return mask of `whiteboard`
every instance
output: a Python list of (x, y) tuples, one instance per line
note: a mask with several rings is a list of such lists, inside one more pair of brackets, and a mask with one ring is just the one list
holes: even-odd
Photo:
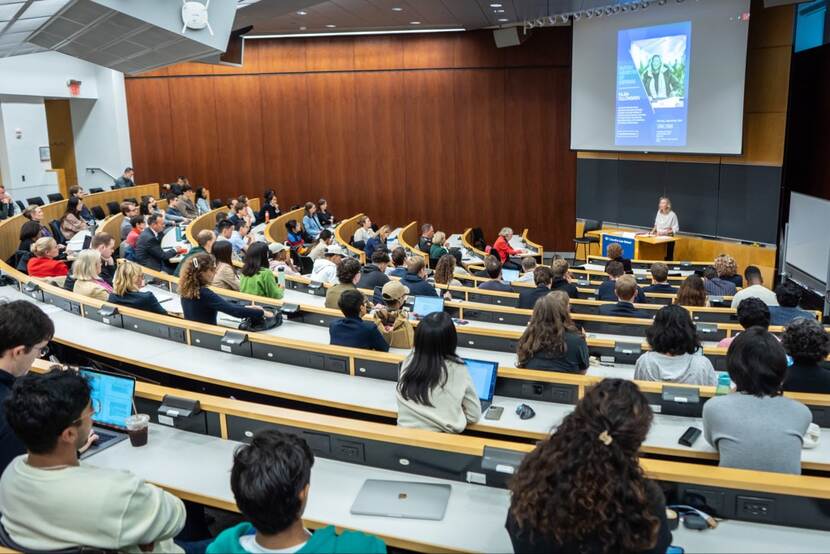
[(798, 193), (791, 193), (785, 262), (789, 265), (808, 275), (826, 286), (827, 282), (828, 263), (830, 263), (830, 201)]

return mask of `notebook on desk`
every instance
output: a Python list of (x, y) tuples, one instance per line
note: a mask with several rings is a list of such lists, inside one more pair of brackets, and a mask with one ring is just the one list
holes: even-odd
[(451, 486), (447, 484), (436, 484), (366, 479), (351, 508), (350, 513), (357, 515), (362, 515), (429, 520), (443, 520), (451, 491)]
[(444, 300), (442, 297), (422, 296), (415, 296), (415, 299), (412, 311), (413, 316), (417, 319), (421, 319), (432, 313), (444, 311)]
[(80, 374), (88, 380), (91, 390), (91, 398), (93, 405), (97, 410), (93, 417), (93, 430), (99, 438), (81, 457), (83, 459), (112, 446), (128, 438), (126, 424), (126, 419), (131, 415), (134, 402), (135, 378), (85, 368), (80, 370)]
[(502, 280), (508, 283), (511, 283), (518, 280), (520, 274), (519, 270), (509, 269), (502, 269)]
[(498, 362), (469, 359), (463, 359), (472, 379), (480, 401), (482, 413), (486, 411), (492, 403), (494, 395), (498, 369)]

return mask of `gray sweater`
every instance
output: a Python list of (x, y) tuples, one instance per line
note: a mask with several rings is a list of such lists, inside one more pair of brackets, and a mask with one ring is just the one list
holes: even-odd
[(699, 349), (693, 354), (686, 354), (673, 356), (651, 351), (642, 354), (636, 362), (634, 379), (645, 381), (660, 381), (707, 386), (715, 386), (717, 382), (717, 376), (710, 360), (701, 354), (703, 350)]
[(703, 413), (704, 436), (707, 442), (717, 449), (720, 455), (720, 466), (765, 471), (796, 474), (801, 474), (801, 452), (803, 437), (813, 417), (808, 408), (799, 402), (782, 396), (755, 397), (741, 392), (713, 398), (704, 404)]

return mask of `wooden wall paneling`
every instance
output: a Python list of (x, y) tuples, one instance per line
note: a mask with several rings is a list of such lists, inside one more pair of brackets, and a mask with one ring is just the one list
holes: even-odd
[(453, 67), (460, 68), (503, 67), (505, 63), (506, 52), (511, 48), (497, 48), (491, 30), (468, 32), (462, 39), (455, 41), (453, 45)]
[(294, 75), (271, 75), (261, 77), (261, 106), (263, 137), (264, 167), (265, 174), (263, 188), (275, 188), (282, 211), (286, 211), (290, 205), (299, 201), (301, 191), (312, 189), (311, 168), (316, 161), (316, 154), (311, 151), (309, 139), (309, 108), (307, 86), (307, 76), (303, 74)]
[(197, 186), (206, 186), (215, 190), (221, 190), (220, 166), (221, 162), (216, 123), (217, 115), (217, 107), (212, 77), (180, 77), (170, 81), (170, 113), (172, 128), (172, 133), (169, 138), (172, 146), (175, 171), (159, 182), (170, 182), (177, 175), (187, 175), (191, 183)]
[(243, 193), (251, 197), (260, 196), (264, 189), (264, 163), (261, 86), (259, 76), (229, 76), (212, 79), (217, 108), (216, 113), (216, 126), (219, 156), (221, 160), (217, 191), (222, 197)]
[(505, 48), (505, 64), (509, 67), (544, 66), (571, 67), (572, 35), (571, 27), (562, 27), (551, 31), (547, 30), (541, 32), (531, 31), (528, 39), (520, 47)]
[(444, 68), (453, 67), (455, 54), (454, 43), (459, 40), (464, 40), (457, 33), (437, 34), (411, 35), (403, 38), (404, 58), (404, 68), (409, 69)]
[(185, 62), (187, 63), (182, 63), (171, 66), (168, 67), (168, 76), (182, 76), (205, 75), (212, 75), (214, 66), (210, 64), (195, 62)]
[(792, 51), (791, 46), (780, 46), (753, 50), (748, 54), (745, 102), (745, 112), (787, 112), (790, 66)]
[(257, 57), (261, 72), (301, 72), (306, 71), (306, 40), (287, 39), (285, 40), (262, 40), (248, 41), (248, 44), (255, 43), (257, 53)]
[(774, 112), (767, 113), (744, 113), (743, 155), (734, 157), (722, 157), (722, 164), (748, 164), (766, 166), (779, 166), (783, 165), (784, 146), (786, 127), (786, 113)]
[(378, 70), (399, 69), (404, 67), (404, 43), (398, 36), (390, 35), (368, 36), (354, 42), (354, 70)]
[[(372, 198), (371, 205), (377, 208), (368, 214), (380, 225), (388, 223), (394, 226), (403, 224), (407, 218), (412, 219), (405, 189), (406, 180), (405, 161), (407, 156), (406, 145), (406, 132), (404, 126), (404, 75), (400, 72), (379, 72), (363, 74), (354, 81), (355, 91), (355, 181), (354, 186), (360, 191), (358, 195), (361, 199)], [(340, 214), (340, 218), (367, 209), (366, 205)]]
[(360, 184), (357, 177), (360, 165), (356, 157), (356, 142), (363, 139), (355, 134), (356, 126), (355, 75), (351, 73), (307, 74), (308, 100), (309, 173), (311, 185), (300, 200), (315, 200), (324, 195), (340, 214), (365, 211), (366, 203), (365, 198), (360, 192)]
[(453, 90), (453, 72), (444, 70), (404, 72), (406, 98), (404, 104), (406, 136), (406, 182), (403, 188), (406, 194), (402, 199), (410, 210), (409, 219), (416, 219), (420, 222), (428, 222), (444, 231), (459, 232), (456, 220), (465, 209), (474, 209), (475, 201), (464, 205), (451, 205), (442, 198), (458, 186), (455, 161), (457, 156), (456, 136), (457, 132), (456, 109)]
[(178, 138), (173, 134), (171, 102), (169, 89), (170, 83), (176, 81), (160, 78), (158, 79), (127, 79), (126, 84), (126, 94), (133, 165), (139, 178), (143, 181), (166, 183), (175, 175), (176, 167), (173, 143)]
[(355, 38), (351, 37), (322, 37), (306, 40), (306, 62), (308, 71), (350, 71), (354, 69)]
[(778, 46), (791, 46), (793, 42), (794, 20), (794, 6), (788, 5), (771, 8), (764, 8), (762, 0), (753, 0), (752, 4), (748, 44), (750, 49), (762, 48)]

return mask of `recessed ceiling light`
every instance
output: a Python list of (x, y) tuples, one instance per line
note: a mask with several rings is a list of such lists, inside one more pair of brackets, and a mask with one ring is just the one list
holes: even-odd
[(490, 6), (492, 8), (501, 8), (502, 6), (502, 4), (500, 3), (491, 3)]
[(413, 25), (419, 25), (422, 23), (419, 21), (411, 21), (410, 24)]
[(499, 18), (498, 21), (501, 22), (507, 22), (510, 20), (506, 18)]
[(403, 8), (399, 7), (394, 7), (393, 6), (392, 11), (399, 12), (403, 11)]
[(301, 10), (296, 12), (298, 16), (299, 15), (302, 16), (307, 15), (308, 12), (306, 11)]
[(336, 25), (332, 24), (327, 24), (326, 27), (329, 28), (336, 28)]
[(300, 29), (299, 30), (303, 31), (307, 30), (307, 27), (306, 26), (302, 26), (298, 28)]
[(505, 10), (503, 9), (498, 9), (494, 10), (494, 13), (505, 13)]

